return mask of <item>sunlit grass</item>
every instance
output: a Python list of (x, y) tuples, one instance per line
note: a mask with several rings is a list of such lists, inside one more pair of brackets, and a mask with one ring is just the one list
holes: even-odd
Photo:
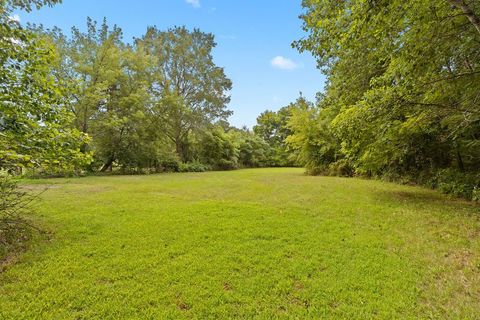
[(257, 169), (226, 172), (100, 177), (33, 181), (29, 184), (52, 184), (34, 221), (53, 233), (21, 255), (21, 260), (0, 275), (0, 318), (13, 319), (63, 319), (256, 318), (362, 318), (445, 318), (476, 319), (480, 309), (480, 208), (473, 204), (448, 198), (430, 190), (367, 180), (304, 176), (301, 169)]

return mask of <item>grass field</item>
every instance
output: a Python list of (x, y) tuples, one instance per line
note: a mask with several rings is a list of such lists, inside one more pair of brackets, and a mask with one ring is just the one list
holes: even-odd
[(38, 208), (38, 215), (31, 218), (52, 234), (37, 242), (0, 276), (0, 319), (195, 319), (250, 318), (413, 319), (421, 318), (480, 319), (480, 207), (471, 203), (455, 200), (425, 189), (367, 180), (304, 176), (301, 169), (255, 169), (226, 172), (99, 177), (30, 181), (29, 187), (35, 189), (47, 183), (52, 185)]

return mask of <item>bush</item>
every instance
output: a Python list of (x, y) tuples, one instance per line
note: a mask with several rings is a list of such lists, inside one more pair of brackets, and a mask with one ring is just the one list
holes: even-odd
[(239, 145), (239, 162), (242, 167), (264, 167), (270, 165), (274, 165), (281, 162), (280, 160), (274, 159), (274, 151), (263, 139), (247, 132), (242, 135), (242, 140)]
[(31, 228), (24, 219), (25, 215), (30, 213), (29, 205), (36, 200), (37, 196), (29, 194), (19, 188), (16, 180), (5, 171), (0, 171), (0, 263), (11, 251), (16, 251), (24, 247), (26, 243), (30, 238), (31, 234)]
[(25, 169), (21, 176), (24, 178), (33, 179), (52, 178), (73, 177), (77, 177), (86, 176), (87, 172), (84, 170), (59, 170), (51, 169), (37, 168), (32, 169)]
[(476, 173), (467, 173), (452, 169), (444, 169), (436, 172), (430, 180), (429, 183), (430, 186), (437, 189), (446, 194), (451, 194), (455, 196), (477, 201), (480, 200), (480, 174)]
[(166, 156), (159, 160), (157, 167), (157, 172), (161, 171), (168, 172), (176, 172), (180, 171), (180, 168), (181, 164), (177, 157), (173, 156)]
[(233, 137), (225, 132), (223, 128), (219, 127), (215, 127), (205, 133), (201, 141), (201, 146), (200, 159), (202, 162), (207, 164), (212, 168), (220, 170), (231, 170), (238, 167), (238, 149)]
[(339, 176), (343, 176), (352, 177), (354, 174), (354, 170), (347, 160), (346, 159), (342, 159), (332, 163), (328, 166), (328, 170), (330, 175)]
[(331, 174), (326, 166), (320, 166), (308, 165), (308, 163), (305, 167), (307, 176), (308, 175), (315, 176), (323, 175), (321, 176), (328, 176)]
[(196, 161), (192, 162), (184, 163), (180, 163), (178, 172), (203, 172), (210, 171), (211, 169), (211, 167), (200, 162)]

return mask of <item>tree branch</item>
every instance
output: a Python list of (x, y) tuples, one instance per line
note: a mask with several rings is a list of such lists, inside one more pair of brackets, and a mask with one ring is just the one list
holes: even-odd
[(465, 0), (448, 0), (451, 4), (462, 11), (466, 16), (470, 22), (471, 22), (478, 32), (480, 35), (480, 17), (477, 15), (475, 13), (465, 2)]

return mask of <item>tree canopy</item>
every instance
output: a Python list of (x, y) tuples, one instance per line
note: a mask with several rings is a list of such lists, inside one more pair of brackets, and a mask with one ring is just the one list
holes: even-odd
[(230, 169), (247, 166), (281, 166), (304, 165), (311, 174), (359, 175), (422, 183), (470, 198), (480, 197), (480, 59), (480, 28), (479, 7), (475, 1), (459, 0), (426, 1), (374, 0), (337, 1), (304, 0), (301, 18), (306, 36), (292, 44), (301, 52), (308, 51), (317, 59), (318, 68), (327, 76), (326, 86), (315, 102), (309, 102), (304, 97), (276, 111), (268, 110), (259, 115), (253, 130), (230, 127), (228, 117), (233, 113), (227, 108), (232, 83), (223, 69), (215, 63), (212, 52), (216, 45), (214, 35), (200, 30), (175, 27), (166, 30), (150, 27), (131, 43), (124, 41), (121, 28), (87, 19), (86, 32), (76, 27), (68, 34), (58, 28), (48, 29), (33, 25), (26, 29), (8, 16), (14, 8), (28, 10), (60, 2), (53, 0), (10, 0), (3, 3), (1, 14), (1, 68), (0, 163), (1, 167), (54, 167), (95, 171), (120, 170), (138, 172), (172, 170)]
[(231, 98), (227, 94), (233, 85), (224, 73), (223, 69), (215, 65), (212, 55), (212, 50), (215, 46), (214, 35), (204, 33), (197, 29), (190, 31), (183, 27), (177, 27), (163, 32), (154, 27), (150, 27), (142, 38), (136, 41), (137, 47), (144, 51), (151, 60), (150, 79), (149, 85), (154, 106), (153, 110), (161, 121), (166, 135), (175, 145), (178, 156), (183, 160), (189, 160), (188, 145), (189, 136), (192, 131), (204, 129), (206, 125), (219, 120), (226, 120), (232, 112), (225, 108)]
[(71, 126), (73, 115), (66, 109), (66, 101), (62, 93), (62, 83), (56, 81), (51, 73), (51, 68), (56, 57), (54, 49), (49, 43), (43, 41), (32, 32), (21, 27), (19, 23), (8, 16), (12, 9), (18, 7), (29, 10), (33, 4), (38, 7), (44, 4), (53, 4), (55, 1), (7, 1), (1, 9), (0, 14), (0, 94), (0, 168), (17, 171), (23, 168), (40, 168), (50, 171), (76, 170), (89, 161), (89, 153), (80, 153), (79, 146), (89, 139)]
[[(316, 115), (316, 122), (326, 124), (315, 136), (324, 142), (335, 139), (339, 142), (336, 148), (341, 154), (328, 162), (341, 161), (354, 169), (357, 174), (403, 176), (412, 178), (421, 176), (435, 184), (441, 184), (442, 170), (453, 170), (468, 180), (470, 192), (479, 184), (478, 170), (480, 166), (480, 108), (478, 103), (480, 88), (480, 33), (478, 29), (478, 7), (474, 2), (460, 1), (341, 1), (303, 0), (305, 11), (302, 18), (307, 37), (293, 44), (301, 51), (310, 51), (317, 59), (318, 65), (328, 77), (325, 93)], [(306, 130), (300, 124), (296, 134)], [(317, 161), (306, 161), (322, 167)], [(301, 120), (292, 119), (293, 125)], [(330, 148), (321, 154), (331, 153)]]

